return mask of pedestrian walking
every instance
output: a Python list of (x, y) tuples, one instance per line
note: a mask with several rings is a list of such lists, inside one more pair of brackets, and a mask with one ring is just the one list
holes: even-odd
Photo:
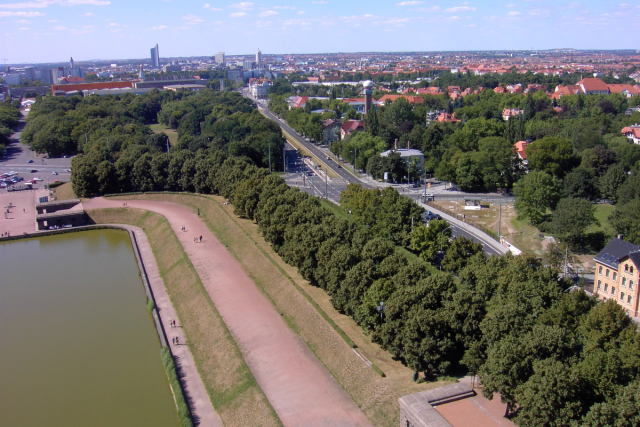
[(200, 235), (199, 238), (199, 242), (202, 242), (202, 235)]
[(176, 344), (177, 345), (181, 344), (179, 342), (179, 337), (177, 337), (175, 338)]

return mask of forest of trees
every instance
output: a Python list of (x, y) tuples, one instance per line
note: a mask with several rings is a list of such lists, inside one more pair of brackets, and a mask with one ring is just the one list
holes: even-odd
[(0, 159), (4, 156), (9, 139), (10, 136), (17, 125), (20, 117), (19, 104), (4, 102), (0, 104)]
[[(350, 316), (382, 347), (428, 380), (444, 374), (479, 373), (487, 396), (499, 391), (515, 421), (524, 426), (606, 425), (635, 426), (640, 422), (640, 408), (636, 399), (640, 386), (640, 334), (623, 309), (613, 302), (601, 303), (583, 293), (568, 291), (570, 284), (558, 278), (557, 271), (530, 257), (495, 256), (487, 258), (478, 245), (464, 239), (451, 240), (447, 223), (435, 220), (423, 225), (419, 220), (422, 209), (391, 189), (373, 191), (350, 185), (341, 198), (347, 216), (338, 216), (323, 207), (318, 199), (287, 186), (279, 176), (269, 173), (263, 159), (245, 153), (261, 152), (272, 128), (257, 116), (244, 120), (256, 110), (233, 94), (200, 94), (162, 102), (158, 112), (161, 121), (180, 130), (180, 144), (164, 153), (164, 144), (155, 143), (148, 132), (133, 133), (130, 142), (122, 132), (103, 138), (99, 127), (84, 127), (91, 133), (74, 162), (72, 181), (79, 196), (125, 191), (180, 190), (222, 195), (231, 201), (238, 216), (256, 221), (263, 235), (284, 260), (295, 267), (312, 284), (326, 290), (337, 310)], [(119, 125), (132, 130), (146, 128), (133, 122)], [(229, 147), (237, 145), (244, 148), (239, 152)]]

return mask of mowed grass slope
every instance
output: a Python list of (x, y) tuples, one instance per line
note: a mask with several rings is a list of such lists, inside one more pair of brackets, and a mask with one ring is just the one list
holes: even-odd
[[(386, 426), (397, 426), (399, 412), (397, 399), (406, 394), (442, 385), (441, 383), (417, 384), (412, 381), (412, 371), (393, 359), (390, 354), (372, 342), (352, 319), (339, 313), (332, 307), (330, 298), (322, 289), (312, 286), (299, 275), (296, 268), (285, 263), (262, 237), (256, 224), (239, 218), (234, 214), (232, 205), (223, 205), (224, 199), (212, 196), (172, 194), (141, 194), (128, 197), (132, 199), (148, 199), (168, 201), (190, 206), (201, 215), (211, 230), (239, 261), (247, 272), (286, 320), (291, 329), (297, 333), (375, 425)], [(382, 377), (360, 359), (351, 347), (351, 341), (357, 345), (357, 350), (378, 366), (387, 376)], [(339, 332), (331, 324), (337, 325)], [(346, 335), (344, 339), (340, 332)]]
[(277, 426), (281, 424), (274, 411), (246, 365), (239, 349), (209, 297), (188, 257), (167, 221), (160, 215), (143, 210), (118, 208), (90, 211), (89, 216), (97, 223), (106, 223), (129, 224), (142, 228), (148, 237), (166, 287), (181, 322), (198, 369), (213, 404), (226, 426)]

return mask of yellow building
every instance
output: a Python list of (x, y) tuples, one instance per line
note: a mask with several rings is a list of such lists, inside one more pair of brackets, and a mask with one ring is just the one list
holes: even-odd
[(617, 238), (610, 241), (607, 245), (594, 259), (596, 264), (594, 282), (594, 294), (603, 301), (613, 299), (632, 317), (639, 317), (638, 310), (640, 271), (640, 246)]

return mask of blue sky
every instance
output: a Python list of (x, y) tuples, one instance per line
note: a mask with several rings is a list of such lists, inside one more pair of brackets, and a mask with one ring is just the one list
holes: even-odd
[(265, 53), (294, 53), (376, 51), (406, 51), (573, 48), (640, 48), (640, 0), (617, 1), (613, 0), (488, 0), (466, 1), (444, 0), (306, 0), (206, 1), (182, 0), (0, 0), (0, 63), (42, 62), (67, 60), (71, 55), (75, 60), (148, 57), (150, 46), (159, 43), (161, 57), (212, 55), (221, 50), (229, 54), (253, 53), (259, 48)]

